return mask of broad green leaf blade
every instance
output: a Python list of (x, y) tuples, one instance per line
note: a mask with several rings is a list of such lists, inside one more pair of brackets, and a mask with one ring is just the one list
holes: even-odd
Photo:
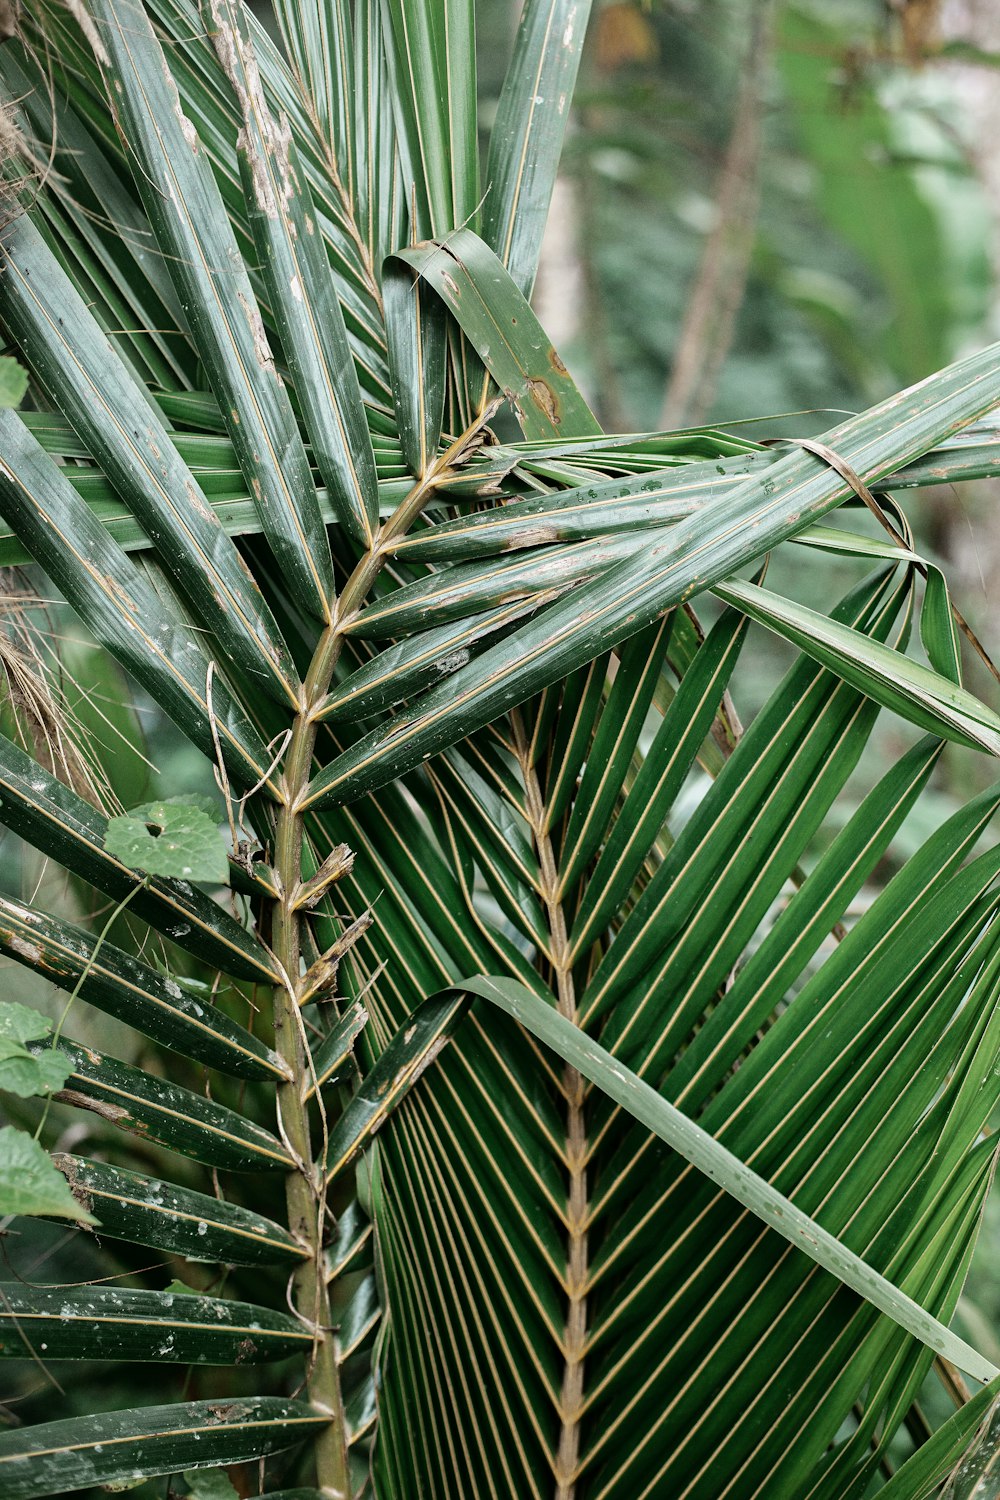
[(214, 717), (223, 754), (233, 777), (244, 787), (254, 786), (266, 776), (271, 758), (243, 711), (220, 679), (216, 678), (209, 714), (209, 661), (198, 639), (154, 592), (139, 570), (113, 542), (72, 487), (64, 471), (45, 453), (15, 413), (0, 412), (0, 510), (34, 558), (43, 566), (94, 635), (212, 760), (216, 753), (211, 721)]
[(938, 673), (961, 687), (962, 681), (961, 649), (953, 607), (946, 579), (941, 569), (931, 566), (926, 569), (925, 594), (921, 614), (921, 638), (931, 665)]
[(762, 474), (777, 462), (773, 454), (767, 452), (709, 463), (684, 464), (641, 474), (574, 485), (539, 496), (517, 499), (445, 521), (429, 530), (411, 533), (392, 542), (394, 554), (424, 561), (447, 562), (479, 557), (491, 557), (530, 548), (673, 525), (710, 504), (729, 498), (738, 484), (754, 474)]
[(456, 320), (498, 386), (513, 403), (526, 438), (546, 438), (565, 431), (574, 435), (596, 434), (601, 430), (526, 300), (495, 253), (470, 229), (460, 228), (439, 241), (399, 251), (395, 259), (409, 269), (411, 285), (419, 277), (433, 289)]
[(70, 1069), (64, 1083), (56, 1085), (64, 1102), (92, 1110), (114, 1126), (212, 1166), (233, 1171), (288, 1170), (294, 1165), (286, 1147), (271, 1133), (244, 1116), (205, 1097), (90, 1048), (62, 1041), (52, 1054), (36, 1046), (31, 1050), (40, 1058), (57, 1055)]
[(926, 560), (911, 549), (899, 547), (886, 537), (875, 538), (841, 528), (816, 525), (794, 539), (796, 545), (813, 547), (836, 556), (861, 557), (868, 559), (894, 560), (926, 566)]
[(105, 850), (130, 869), (173, 879), (223, 885), (229, 884), (229, 861), (216, 821), (199, 808), (182, 801), (163, 800), (146, 804), (109, 820), (105, 837)]
[(257, 303), (207, 157), (198, 150), (196, 130), (182, 111), (175, 84), (143, 6), (136, 0), (94, 0), (91, 8), (106, 55), (102, 62), (115, 103), (116, 121), (133, 164), (135, 182), (189, 320), (239, 458), (258, 506), (261, 522), (288, 585), (301, 606), (326, 621), (334, 592), (331, 558), (308, 463), (288, 397), (270, 351)]
[(267, 105), (244, 14), (243, 0), (207, 0), (217, 51), (240, 105), (245, 124), (241, 136), (240, 167), (259, 264), (282, 347), (301, 406), (313, 457), (340, 519), (364, 546), (369, 547), (378, 524), (378, 493), (374, 454), (342, 312), (310, 190), (285, 121), (275, 120)]
[(522, 600), (536, 605), (547, 602), (570, 588), (601, 576), (620, 560), (637, 556), (643, 545), (637, 534), (618, 537), (599, 538), (573, 546), (534, 549), (510, 558), (473, 561), (437, 571), (401, 587), (369, 604), (344, 626), (345, 634), (375, 640), (408, 636), (452, 620), (466, 620), (488, 609), (494, 609)]
[[(509, 537), (525, 536), (525, 546), (577, 537), (603, 536), (659, 523), (659, 501), (652, 499), (648, 516), (639, 519), (644, 497), (637, 493), (631, 506), (622, 480), (605, 481), (611, 498), (601, 510), (585, 501), (573, 503), (574, 488), (562, 490), (542, 501), (515, 501), (501, 510), (482, 512), (487, 524), (482, 535), (475, 529), (476, 514), (462, 520), (450, 541), (450, 521), (394, 541), (391, 550), (410, 557), (465, 556), (493, 555), (506, 546), (501, 530), (492, 536), (489, 528), (506, 523), (508, 511), (515, 523)], [(238, 471), (231, 444), (224, 438), (207, 439), (179, 431), (173, 440), (187, 462), (197, 464), (208, 501), (228, 536), (255, 535), (262, 529), (246, 482)], [(952, 439), (892, 476), (893, 488), (916, 487), (993, 476), (1000, 461), (1000, 445), (973, 432), (966, 443)], [(149, 536), (97, 472), (79, 468), (68, 475), (98, 521), (126, 552), (149, 550)], [(663, 509), (667, 525), (688, 515), (711, 498), (707, 486), (696, 479), (693, 464), (680, 471), (690, 473), (692, 495), (674, 467), (671, 482), (665, 481)], [(411, 487), (403, 472), (398, 445), (383, 439), (389, 446), (377, 449), (381, 515), (389, 515)], [(51, 433), (55, 451), (67, 452), (69, 428), (47, 415), (28, 412), (20, 415), (45, 447)], [(0, 567), (23, 564), (30, 555), (0, 519)], [(207, 420), (201, 396), (159, 396), (160, 409), (180, 412), (196, 405), (199, 421)], [(827, 531), (828, 539), (857, 550), (875, 545), (851, 533)], [(336, 521), (335, 509), (322, 489), (318, 494), (324, 523)], [(718, 495), (731, 494), (735, 480), (720, 478), (714, 463), (711, 468)], [(820, 528), (812, 528), (795, 541), (819, 546)], [(544, 507), (554, 509), (553, 536), (546, 529)], [(454, 491), (456, 480), (439, 487), (441, 494)], [(487, 473), (473, 482), (476, 490), (487, 481)], [(535, 505), (542, 535), (535, 530)], [(778, 462), (772, 452), (768, 462)]]
[(129, 911), (210, 965), (228, 974), (265, 983), (279, 982), (273, 958), (263, 945), (207, 896), (187, 883), (153, 877), (145, 882), (105, 851), (106, 818), (6, 738), (0, 735), (0, 821), (52, 859), (118, 903), (128, 898)]
[[(376, 1389), (373, 1379), (363, 1377), (355, 1386), (353, 1395), (345, 1404), (345, 1433), (349, 1450), (363, 1443), (366, 1438), (370, 1438), (375, 1430), (377, 1418)], [(362, 1448), (361, 1455), (362, 1473), (366, 1475), (370, 1466)]]
[(396, 138), (394, 111), (382, 34), (383, 20), (381, 0), (354, 0), (354, 72), (356, 104), (354, 159), (364, 167), (356, 172), (354, 191), (356, 221), (371, 265), (380, 268), (385, 257), (405, 241), (410, 204), (404, 192)]
[(336, 1234), (326, 1252), (326, 1278), (328, 1282), (343, 1274), (349, 1269), (359, 1269), (363, 1256), (370, 1262), (373, 1231), (371, 1220), (364, 1214), (356, 1198), (338, 1221)]
[(37, 1287), (18, 1282), (0, 1283), (0, 1358), (26, 1358), (43, 1346), (48, 1359), (97, 1359), (241, 1366), (308, 1352), (312, 1335), (288, 1314), (260, 1306), (210, 1297), (100, 1285), (83, 1287)]
[(24, 1500), (180, 1471), (185, 1468), (253, 1461), (319, 1434), (328, 1420), (304, 1403), (275, 1397), (241, 1397), (229, 1402), (209, 1401), (149, 1407), (130, 1411), (110, 1411), (0, 1433), (0, 1484), (5, 1500)]
[[(443, 522), (429, 530), (407, 534), (391, 543), (394, 554), (429, 561), (448, 561), (496, 555), (523, 548), (672, 525), (730, 496), (746, 478), (761, 478), (780, 460), (774, 448), (701, 462), (676, 461), (668, 468), (658, 464), (635, 475), (582, 482), (579, 473), (562, 480), (553, 492), (508, 501)], [(915, 487), (941, 480), (976, 477), (978, 462), (987, 472), (995, 470), (996, 444), (985, 435), (978, 440), (972, 428), (883, 480), (883, 487)], [(465, 481), (472, 493), (489, 495), (488, 483), (504, 479), (517, 461), (512, 450), (499, 449), (480, 480), (473, 469)], [(840, 545), (871, 550), (870, 555), (885, 555), (885, 541), (836, 532)], [(817, 526), (796, 539), (815, 546), (831, 545), (835, 537)]]
[(215, 1005), (192, 998), (174, 979), (164, 976), (108, 942), (100, 943), (84, 930), (30, 906), (0, 896), (0, 950), (62, 988), (77, 993), (91, 1005), (119, 1019), (167, 1047), (238, 1077), (286, 1079), (288, 1066), (273, 1051)]
[(403, 161), (403, 193), (405, 204), (415, 207), (414, 231), (421, 236), (442, 236), (461, 225), (477, 222), (480, 207), (477, 114), (474, 5), (471, 0), (433, 0), (417, 7), (402, 0), (381, 0), (384, 44), (389, 65), (397, 133)]
[(325, 1159), (327, 1182), (335, 1180), (367, 1144), (446, 1044), (465, 1007), (461, 996), (451, 994), (426, 1001), (412, 1015), (403, 1030), (390, 1041), (331, 1131)]
[(26, 1048), (0, 1059), (0, 1093), (9, 1093), (21, 1098), (47, 1095), (61, 1089), (66, 1081), (69, 1069), (69, 1062), (55, 1053), (43, 1051), (35, 1055)]
[(894, 489), (919, 487), (933, 483), (935, 475), (940, 479), (957, 482), (961, 480), (982, 477), (992, 468), (995, 473), (996, 448), (998, 437), (996, 424), (988, 418), (954, 435), (925, 456), (913, 460), (893, 475), (890, 487)]
[[(659, 538), (651, 539), (638, 556), (626, 560), (544, 609), (535, 619), (421, 699), (418, 707), (361, 741), (325, 768), (313, 781), (308, 798), (313, 805), (348, 801), (398, 776), (478, 728), (658, 618), (668, 607), (712, 586), (806, 528), (845, 499), (849, 490), (840, 475), (807, 453), (784, 457), (761, 479), (742, 484), (728, 501), (689, 518)], [(826, 435), (826, 441), (870, 485), (995, 406), (1000, 391), (994, 346), (959, 363)]]
[(308, 1253), (282, 1226), (236, 1204), (93, 1160), (57, 1153), (53, 1159), (79, 1205), (100, 1223), (100, 1234), (202, 1261), (215, 1261), (237, 1265), (296, 1265)]
[(425, 476), (437, 452), (443, 423), (446, 380), (447, 331), (444, 310), (438, 299), (407, 266), (392, 256), (384, 263), (382, 289), (394, 409), (403, 454), (412, 475), (419, 480)]
[(976, 1379), (987, 1382), (1000, 1376), (991, 1363), (868, 1265), (714, 1139), (543, 1000), (515, 982), (497, 978), (480, 978), (462, 982), (460, 988), (489, 1001), (521, 1024), (571, 1066), (575, 1068), (635, 1118), (797, 1248), (910, 1333)]
[(52, 1031), (52, 1023), (49, 1018), (28, 1007), (13, 1001), (0, 1001), (0, 1058), (15, 1055), (25, 1042), (42, 1038)]
[(360, 1284), (346, 1307), (337, 1335), (337, 1350), (338, 1362), (342, 1364), (358, 1351), (360, 1347), (378, 1324), (381, 1314), (374, 1275), (368, 1275)]
[(507, 70), (490, 139), (483, 213), (483, 238), (494, 249), (523, 295), (530, 297), (565, 133), (590, 11), (590, 0), (526, 0), (521, 14), (513, 56)]
[(4, 356), (0, 358), (0, 408), (15, 408), (19, 406), (27, 391), (28, 381), (27, 371), (12, 358)]
[(0, 1215), (42, 1215), (95, 1223), (94, 1217), (81, 1208), (69, 1191), (64, 1177), (57, 1169), (48, 1153), (30, 1136), (12, 1126), (3, 1126), (0, 1130)]
[(1000, 717), (957, 684), (928, 667), (874, 641), (860, 638), (850, 627), (753, 584), (734, 582), (715, 587), (717, 595), (793, 642), (799, 648), (879, 702), (924, 729), (964, 745), (1000, 756)]
[(0, 277), (0, 307), (7, 325), (24, 346), (49, 396), (72, 422), (88, 452), (96, 459), (157, 548), (158, 554), (205, 627), (213, 631), (241, 673), (285, 705), (296, 703), (298, 683), (294, 665), (262, 596), (148, 398), (133, 379), (27, 214), (9, 224), (3, 236), (3, 273)]
[(534, 606), (530, 599), (499, 607), (460, 621), (422, 632), (384, 650), (371, 660), (358, 668), (332, 689), (318, 717), (323, 720), (352, 722), (393, 707), (466, 664), (475, 649), (483, 649)]
[(353, 1055), (354, 1043), (368, 1022), (368, 1014), (361, 1002), (357, 1001), (348, 1007), (337, 1023), (315, 1049), (312, 1058), (312, 1075), (305, 1098), (311, 1098), (317, 1090), (337, 1081), (338, 1075)]

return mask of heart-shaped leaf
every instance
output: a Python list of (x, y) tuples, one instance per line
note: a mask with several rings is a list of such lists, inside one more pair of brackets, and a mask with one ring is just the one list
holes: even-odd
[(62, 1087), (72, 1068), (71, 1061), (60, 1053), (46, 1050), (35, 1055), (24, 1043), (44, 1038), (52, 1029), (52, 1021), (37, 1012), (16, 1002), (0, 1002), (0, 1091), (11, 1093), (23, 1098), (46, 1094)]
[(216, 823), (202, 808), (187, 800), (162, 800), (145, 804), (109, 821), (105, 841), (106, 850), (131, 868), (164, 877), (229, 885), (228, 857)]
[(11, 1126), (0, 1128), (0, 1215), (17, 1214), (59, 1217), (90, 1223), (98, 1222), (74, 1198), (64, 1176), (56, 1169), (47, 1153), (31, 1136)]

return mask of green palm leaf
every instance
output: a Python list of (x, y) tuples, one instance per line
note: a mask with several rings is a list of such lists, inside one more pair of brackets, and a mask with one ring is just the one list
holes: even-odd
[(196, 480), (180, 458), (155, 411), (105, 341), (96, 322), (27, 218), (20, 218), (7, 228), (3, 274), (0, 278), (5, 322), (32, 351), (36, 368), (64, 412), (72, 416), (82, 442), (130, 506), (206, 627), (214, 630), (241, 670), (282, 701), (294, 701), (297, 684), (294, 668), (263, 600), (224, 536)]
[(445, 234), (455, 227), (474, 221), (479, 210), (474, 11), (470, 0), (436, 0), (424, 7), (409, 7), (400, 0), (383, 0), (384, 36), (398, 136), (404, 161), (403, 202), (416, 208), (413, 227), (419, 237)]
[(238, 1171), (289, 1168), (293, 1161), (287, 1149), (274, 1135), (234, 1111), (115, 1059), (62, 1041), (56, 1049), (71, 1067), (57, 1098), (91, 1110), (115, 1126), (216, 1167)]
[(248, 788), (267, 776), (270, 758), (243, 709), (222, 681), (218, 682), (209, 711), (210, 661), (196, 637), (156, 594), (147, 580), (108, 537), (54, 461), (40, 447), (14, 412), (0, 412), (0, 434), (5, 448), (0, 474), (0, 509), (34, 558), (46, 567), (90, 630), (210, 756), (215, 754), (216, 736), (233, 774)]
[[(194, 1495), (236, 1464), (259, 1464), (257, 1489), (291, 1499), (371, 1496), (863, 1500), (920, 1402), (937, 1348), (984, 1380), (994, 1364), (950, 1329), (992, 1181), (1000, 1026), (1000, 856), (986, 838), (1000, 802), (994, 788), (957, 807), (906, 860), (899, 833), (942, 758), (942, 739), (1000, 751), (995, 711), (965, 690), (948, 586), (894, 505), (903, 546), (827, 517), (857, 499), (842, 467), (898, 492), (996, 469), (997, 350), (981, 351), (825, 434), (837, 464), (706, 429), (604, 435), (528, 304), (590, 8), (579, 0), (527, 0), (481, 173), (472, 0), (277, 1), (258, 18), (241, 0), (27, 0), (21, 34), (0, 48), (0, 84), (31, 139), (11, 157), (0, 318), (11, 351), (33, 374), (25, 409), (0, 413), (0, 562), (31, 560), (158, 713), (166, 712), (222, 792), (231, 851), (205, 817), (225, 901), (193, 887), (140, 807), (134, 870), (107, 848), (108, 817), (28, 753), (30, 721), (0, 740), (0, 822), (71, 878), (45, 877), (30, 901), (0, 894), (0, 948), (29, 974), (38, 1009), (3, 1034), (16, 1149), (59, 1193), (0, 1201), (63, 1221), (77, 1212), (82, 1285), (0, 1288), (0, 1354), (82, 1360), (158, 1365), (155, 1405), (43, 1423), (0, 1435), (0, 1490), (18, 1499), (184, 1471)], [(796, 602), (735, 576), (786, 543), (880, 569), (835, 605)], [(888, 1493), (923, 1496), (955, 1464), (991, 1410), (990, 1386), (901, 1468)], [(743, 733), (735, 707), (753, 618), (801, 653)], [(883, 709), (929, 732), (887, 765), (872, 735)], [(148, 1251), (195, 1263), (190, 1294), (149, 1282)], [(705, 636), (691, 601), (714, 589), (724, 606)], [(905, 655), (916, 609), (929, 668)], [(87, 752), (112, 786), (115, 756), (99, 743)], [(11, 877), (32, 872), (31, 853), (11, 844)], [(108, 1043), (98, 1012), (125, 1024)]]
[(505, 79), (490, 140), (484, 209), (484, 238), (492, 246), (525, 296), (529, 295), (533, 283), (583, 45), (590, 8), (586, 0), (532, 0), (522, 10), (514, 52)]
[(0, 1326), (4, 1331), (0, 1355), (10, 1358), (22, 1357), (43, 1341), (50, 1358), (122, 1359), (227, 1364), (277, 1359), (301, 1350), (311, 1336), (290, 1317), (265, 1308), (231, 1301), (181, 1294), (106, 1287), (70, 1288), (36, 1288), (8, 1282), (0, 1291)]
[(90, 1004), (130, 1024), (167, 1047), (238, 1076), (276, 1079), (287, 1076), (287, 1068), (275, 1051), (216, 1006), (196, 999), (171, 977), (163, 975), (114, 945), (94, 939), (83, 929), (22, 903), (0, 896), (0, 950), (21, 963), (35, 967), (58, 986), (81, 996)]
[(67, 1179), (73, 1194), (82, 1207), (94, 1213), (102, 1234), (182, 1255), (240, 1265), (280, 1264), (294, 1266), (307, 1253), (282, 1226), (238, 1205), (93, 1160), (57, 1153), (52, 1160)]
[(118, 119), (134, 162), (135, 180), (181, 299), (196, 315), (197, 337), (264, 528), (289, 583), (310, 610), (325, 619), (333, 589), (331, 565), (308, 465), (285, 389), (274, 365), (256, 302), (215, 183), (204, 157), (196, 153), (189, 136), (194, 127), (180, 114), (175, 87), (143, 7), (130, 0), (103, 0), (93, 8), (107, 53), (108, 74), (118, 99)]
[(273, 983), (277, 977), (273, 958), (259, 940), (201, 891), (185, 882), (139, 875), (109, 854), (105, 847), (108, 819), (4, 736), (0, 741), (0, 822), (117, 903), (127, 901), (131, 912), (212, 966), (243, 979)]
[(191, 1467), (230, 1463), (282, 1449), (315, 1433), (325, 1421), (305, 1404), (273, 1398), (246, 1398), (225, 1405), (210, 1401), (103, 1414), (99, 1417), (41, 1424), (30, 1431), (0, 1434), (0, 1472), (9, 1500), (23, 1500), (124, 1478), (134, 1480)]
[[(579, 436), (599, 432), (597, 423), (519, 289), (494, 253), (472, 230), (460, 226), (445, 238), (416, 248), (399, 251), (396, 260), (413, 271), (437, 293), (468, 338), (498, 386), (513, 403), (526, 439), (555, 437), (563, 428)], [(414, 287), (411, 298), (419, 296)]]
[(975, 1376), (983, 1381), (995, 1378), (993, 1370), (970, 1349), (961, 1349), (947, 1329), (926, 1318), (923, 1310), (854, 1263), (841, 1245), (766, 1183), (746, 1171), (742, 1164), (709, 1136), (691, 1124), (663, 1098), (615, 1062), (614, 1057), (588, 1040), (581, 1031), (528, 991), (497, 980), (468, 981), (472, 992), (490, 1000), (552, 1047), (563, 1060), (592, 1080), (630, 1115), (646, 1125), (706, 1175), (723, 1186), (728, 1195), (742, 1202), (775, 1230), (906, 1329), (951, 1359), (975, 1361)]
[(369, 547), (378, 518), (377, 478), (369, 433), (341, 309), (323, 242), (317, 227), (315, 206), (284, 123), (272, 117), (263, 96), (258, 67), (240, 7), (219, 3), (211, 9), (217, 48), (245, 116), (241, 168), (254, 238), (272, 311), (297, 392), (301, 393), (313, 456), (340, 518)]

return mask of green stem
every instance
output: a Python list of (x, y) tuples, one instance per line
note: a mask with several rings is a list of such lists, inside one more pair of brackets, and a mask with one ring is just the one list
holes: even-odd
[[(566, 1235), (566, 1315), (563, 1337), (563, 1370), (558, 1409), (560, 1428), (554, 1467), (556, 1500), (576, 1500), (580, 1439), (585, 1390), (585, 1354), (588, 1332), (589, 1240), (588, 1236), (589, 1206), (587, 1171), (588, 1146), (585, 1079), (577, 1069), (567, 1065), (563, 1069), (562, 1086), (566, 1112), (565, 1160), (567, 1183), (565, 1219)], [(578, 1026), (577, 1005), (567, 924), (560, 894), (561, 878), (553, 844), (547, 829), (547, 810), (541, 784), (531, 758), (530, 740), (519, 708), (510, 714), (525, 793), (527, 814), (539, 862), (539, 889), (546, 911), (557, 1011), (568, 1021)]]
[(305, 828), (301, 809), (312, 775), (319, 714), (340, 658), (346, 626), (356, 617), (389, 556), (389, 545), (411, 526), (439, 483), (457, 467), (486, 419), (483, 415), (435, 461), (374, 538), (371, 550), (359, 561), (337, 601), (330, 623), (320, 638), (305, 679), (300, 707), (293, 724), (283, 775), (283, 799), (276, 824), (273, 866), (279, 890), (272, 912), (271, 946), (287, 980), (274, 990), (273, 1011), (276, 1049), (291, 1067), (291, 1078), (278, 1086), (278, 1114), (287, 1142), (297, 1157), (297, 1168), (288, 1175), (286, 1192), (289, 1228), (310, 1253), (294, 1276), (294, 1306), (315, 1332), (314, 1358), (307, 1382), (310, 1401), (331, 1419), (315, 1446), (317, 1484), (327, 1500), (350, 1500), (350, 1488), (345, 1419), (323, 1256), (324, 1242), (325, 1195), (322, 1165), (314, 1155), (308, 1103), (304, 1086), (311, 1066), (296, 993), (301, 965), (303, 912), (294, 905), (300, 879)]

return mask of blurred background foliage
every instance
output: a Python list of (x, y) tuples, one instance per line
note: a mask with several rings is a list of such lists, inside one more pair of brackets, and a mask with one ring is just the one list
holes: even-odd
[[(535, 295), (539, 315), (607, 428), (623, 431), (713, 423), (767, 438), (823, 431), (835, 412), (860, 410), (1000, 334), (1000, 8), (991, 0), (669, 0), (613, 0), (596, 8)], [(78, 789), (91, 785), (95, 801), (130, 807), (152, 796), (215, 790), (210, 767), (128, 683), (56, 601), (38, 600), (30, 571), (5, 578), (2, 729), (31, 739)], [(922, 550), (944, 565), (961, 607), (994, 654), (1000, 653), (1000, 539), (996, 480), (908, 496), (904, 505)], [(7, 1364), (0, 1390), (0, 1415), (42, 1421), (54, 1379), (80, 1411), (135, 1403), (137, 1381), (149, 1400), (213, 1395), (213, 1374), (132, 1366), (125, 1393), (120, 1369)], [(142, 1266), (149, 1252), (104, 1245), (104, 1258), (73, 1229), (24, 1220), (0, 1240), (6, 1272), (66, 1283), (106, 1274), (109, 1249), (124, 1274)], [(961, 1331), (1000, 1364), (1000, 1204), (995, 1195), (960, 1312)], [(36, 895), (49, 910), (102, 923), (86, 892), (4, 831), (0, 836), (0, 886), (11, 895)], [(958, 803), (993, 775), (986, 758), (945, 752), (931, 790), (893, 847), (902, 858)], [(518, 14), (517, 0), (479, 7), (481, 123), (492, 120)], [(824, 598), (849, 585), (857, 573), (828, 557), (793, 548), (795, 563), (776, 561), (777, 588), (807, 599), (822, 575)], [(777, 640), (761, 631), (745, 656), (735, 709), (749, 721), (786, 659)], [(913, 736), (884, 715), (873, 748), (840, 804), (843, 818)], [(100, 1155), (101, 1119), (53, 1104), (50, 1117), (64, 1127), (60, 1147)], [(138, 1034), (92, 1012), (68, 1026), (127, 1060), (142, 1043)], [(20, 967), (5, 965), (8, 994), (59, 1015), (63, 1000)], [(196, 985), (212, 981), (175, 949), (170, 967)], [(185, 1261), (161, 1270), (201, 1288), (200, 1268)], [(988, 696), (996, 686), (969, 660), (970, 687)], [(34, 1126), (36, 1100), (8, 1111), (15, 1123)], [(936, 1384), (927, 1393), (935, 1422), (949, 1413)], [(118, 945), (135, 944), (123, 915), (112, 933)], [(143, 1170), (156, 1171), (157, 1148), (143, 1144)], [(252, 1090), (239, 1085), (238, 1108), (253, 1111)], [(266, 1301), (258, 1283), (230, 1289)], [(161, 1480), (135, 1493), (163, 1495)], [(232, 999), (244, 1016), (250, 993)], [(205, 1187), (193, 1163), (190, 1185)]]

